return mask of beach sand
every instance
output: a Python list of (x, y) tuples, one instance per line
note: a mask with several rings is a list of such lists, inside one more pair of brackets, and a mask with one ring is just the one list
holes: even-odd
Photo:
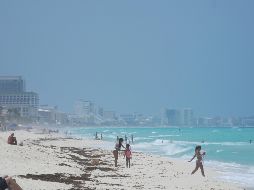
[(8, 137), (11, 132), (0, 132), (0, 143), (1, 149), (0, 154), (1, 158), (0, 171), (0, 175), (12, 175), (24, 190), (48, 190), (67, 189), (71, 190), (92, 189), (100, 190), (113, 189), (119, 190), (148, 189), (164, 189), (169, 190), (173, 189), (196, 190), (234, 190), (243, 189), (236, 184), (225, 182), (218, 180), (218, 174), (210, 168), (205, 168), (206, 177), (202, 177), (199, 169), (195, 175), (189, 175), (195, 166), (195, 160), (191, 163), (153, 155), (149, 155), (138, 152), (133, 152), (133, 158), (131, 161), (131, 168), (126, 168), (123, 156), (119, 157), (118, 167), (114, 167), (114, 159), (111, 151), (103, 150), (93, 147), (104, 141), (92, 140), (86, 140), (67, 138), (57, 134), (38, 134), (33, 132), (21, 131), (15, 131), (18, 142), (23, 141), (23, 146), (8, 145), (6, 142)]

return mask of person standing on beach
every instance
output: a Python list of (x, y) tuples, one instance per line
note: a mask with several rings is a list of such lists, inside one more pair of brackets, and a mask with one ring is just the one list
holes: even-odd
[(134, 140), (134, 137), (132, 133), (131, 137), (131, 141), (133, 144)]
[(115, 149), (113, 152), (114, 157), (115, 161), (115, 167), (117, 167), (117, 163), (119, 151), (120, 151), (123, 146), (124, 150), (125, 148), (122, 143), (123, 143), (123, 138), (119, 138), (119, 140), (117, 144), (116, 142)]
[(207, 153), (205, 152), (201, 153), (200, 150), (201, 152), (201, 146), (196, 146), (195, 151), (195, 153), (191, 160), (188, 162), (191, 162), (196, 156), (197, 158), (196, 163), (196, 167), (192, 172), (191, 174), (193, 174), (200, 168), (201, 170), (201, 174), (202, 172), (203, 177), (205, 177), (203, 165), (203, 156)]
[(126, 157), (126, 167), (128, 168), (129, 167), (130, 169), (130, 159), (132, 158), (132, 154), (130, 148), (130, 144), (127, 144), (126, 147), (126, 149), (124, 153), (124, 157)]

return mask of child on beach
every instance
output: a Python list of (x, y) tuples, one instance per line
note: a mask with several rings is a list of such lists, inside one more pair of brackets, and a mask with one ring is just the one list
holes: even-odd
[(130, 169), (130, 159), (132, 158), (132, 154), (130, 148), (130, 144), (127, 144), (126, 147), (126, 149), (124, 153), (124, 157), (126, 157), (126, 167), (128, 168), (129, 167)]
[(202, 175), (205, 177), (203, 165), (203, 157), (206, 153), (207, 152), (202, 152), (201, 154), (200, 150), (201, 152), (201, 146), (196, 146), (195, 151), (195, 153), (191, 160), (188, 162), (191, 162), (196, 156), (197, 158), (196, 163), (196, 167), (192, 172), (191, 174), (194, 174), (200, 167)]

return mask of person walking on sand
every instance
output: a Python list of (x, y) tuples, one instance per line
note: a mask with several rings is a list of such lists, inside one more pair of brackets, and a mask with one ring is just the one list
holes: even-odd
[(130, 149), (130, 144), (127, 144), (126, 147), (126, 149), (124, 153), (124, 157), (126, 157), (126, 167), (128, 168), (129, 167), (130, 169), (130, 160), (132, 157), (132, 153)]
[(123, 138), (119, 138), (119, 140), (115, 145), (115, 150), (113, 152), (114, 157), (115, 161), (115, 167), (117, 167), (117, 163), (119, 151), (120, 151), (123, 146), (124, 150), (125, 148), (122, 143), (123, 143)]
[(194, 174), (200, 167), (202, 175), (205, 177), (203, 165), (203, 157), (206, 153), (207, 152), (202, 152), (201, 154), (200, 150), (201, 152), (201, 146), (196, 146), (195, 151), (195, 153), (191, 160), (188, 161), (191, 162), (196, 156), (197, 158), (196, 162), (196, 166), (195, 168), (192, 172), (191, 174)]

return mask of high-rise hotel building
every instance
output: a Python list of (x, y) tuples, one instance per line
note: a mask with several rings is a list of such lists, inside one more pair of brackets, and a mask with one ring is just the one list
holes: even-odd
[(191, 108), (177, 109), (168, 109), (166, 108), (162, 110), (161, 117), (161, 123), (162, 125), (177, 126), (192, 126), (194, 121), (194, 114), (192, 109)]
[(27, 92), (25, 88), (25, 82), (21, 76), (0, 76), (0, 106), (1, 106), (7, 109), (16, 109), (19, 113), (21, 117), (26, 117), (31, 119), (36, 120), (38, 116), (38, 112), (39, 98), (38, 94), (34, 92)]

